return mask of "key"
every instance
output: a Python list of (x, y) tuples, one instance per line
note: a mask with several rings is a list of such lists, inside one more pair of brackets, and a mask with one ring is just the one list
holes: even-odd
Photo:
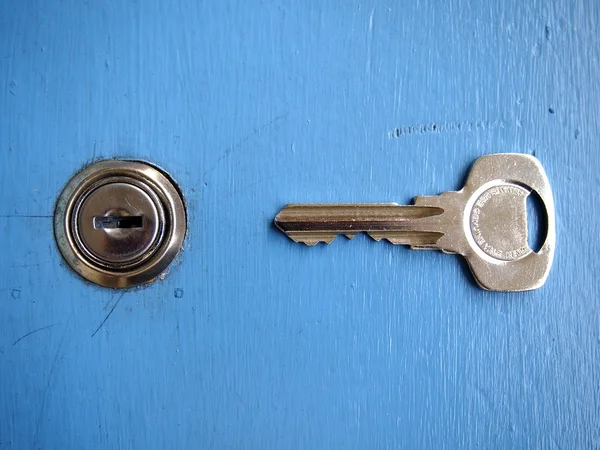
[[(276, 226), (293, 240), (311, 246), (321, 242), (329, 244), (340, 234), (352, 239), (357, 233), (365, 232), (377, 241), (385, 239), (394, 244), (407, 245), (414, 249), (433, 249), (464, 256), (478, 285), (487, 290), (512, 292), (536, 289), (545, 283), (552, 264), (556, 241), (553, 197), (546, 173), (538, 160), (528, 155), (507, 153), (483, 156), (476, 160), (469, 173), (464, 187), (459, 191), (449, 191), (436, 196), (421, 196), (414, 198), (414, 205), (399, 205), (395, 203), (363, 204), (289, 204), (278, 213), (274, 221)], [(533, 192), (537, 193), (545, 208), (546, 236), (542, 247), (535, 253), (528, 245), (526, 198)]]

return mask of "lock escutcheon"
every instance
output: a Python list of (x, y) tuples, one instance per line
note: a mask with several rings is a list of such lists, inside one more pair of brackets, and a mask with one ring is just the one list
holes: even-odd
[(186, 230), (186, 219), (183, 199), (172, 181), (163, 172), (143, 162), (114, 160), (98, 162), (89, 166), (76, 175), (67, 185), (58, 200), (55, 215), (55, 234), (59, 248), (64, 258), (75, 271), (88, 280), (103, 286), (117, 288), (128, 287), (151, 281), (165, 270), (180, 250)]

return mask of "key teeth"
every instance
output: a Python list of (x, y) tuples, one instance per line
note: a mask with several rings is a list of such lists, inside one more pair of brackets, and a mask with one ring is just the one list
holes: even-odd
[(376, 239), (377, 242), (380, 242), (381, 240), (385, 240), (393, 245), (400, 245), (404, 244), (404, 242), (400, 240), (395, 239), (391, 237), (384, 237), (382, 238)]
[(307, 238), (298, 236), (294, 236), (288, 235), (295, 243), (301, 243), (307, 245), (305, 246), (313, 247), (320, 243), (325, 243), (323, 244), (328, 245), (335, 240), (336, 236), (329, 237), (311, 238)]
[(393, 232), (389, 231), (387, 232), (378, 232), (368, 233), (371, 238), (378, 242), (384, 239), (394, 245), (408, 245), (412, 247), (416, 247), (434, 249), (438, 248), (438, 242), (444, 234), (436, 232), (418, 232), (414, 231), (410, 232)]
[(293, 240), (297, 243), (301, 243), (309, 247), (313, 247), (316, 246), (319, 241), (307, 241)]
[[(379, 242), (383, 239), (385, 238), (382, 236), (371, 233), (367, 233), (374, 241)], [(389, 242), (389, 239), (388, 240)]]
[(392, 236), (384, 235), (380, 235), (373, 233), (367, 233), (373, 240), (377, 242), (382, 242), (380, 241), (384, 240), (394, 245), (398, 245), (403, 244), (403, 242), (397, 239), (396, 239)]

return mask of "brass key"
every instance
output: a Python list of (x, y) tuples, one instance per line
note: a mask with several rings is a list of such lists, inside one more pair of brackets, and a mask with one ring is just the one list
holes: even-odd
[[(377, 241), (385, 238), (392, 243), (408, 245), (414, 249), (434, 249), (462, 255), (467, 261), (478, 284), (485, 289), (497, 291), (521, 291), (539, 288), (546, 280), (552, 264), (556, 240), (553, 197), (548, 179), (539, 161), (532, 156), (521, 154), (494, 154), (479, 158), (473, 165), (463, 189), (444, 193), (440, 195), (416, 197), (413, 205), (399, 205), (395, 203), (369, 204), (289, 204), (275, 216), (275, 225), (295, 242), (301, 242), (311, 246), (320, 242), (331, 243), (340, 233), (352, 239), (357, 233), (365, 232)], [(526, 199), (535, 190), (544, 204), (547, 220), (546, 240), (536, 253), (528, 245), (527, 213)]]

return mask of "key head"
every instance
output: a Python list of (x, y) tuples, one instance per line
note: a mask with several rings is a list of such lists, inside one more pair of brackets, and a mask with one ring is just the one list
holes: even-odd
[[(449, 192), (436, 197), (423, 197), (416, 199), (415, 204), (443, 207), (445, 211), (443, 215), (444, 235), (435, 245), (443, 251), (460, 254), (465, 257), (478, 284), (485, 289), (496, 291), (524, 291), (539, 288), (547, 279), (553, 260), (556, 239), (554, 203), (549, 181), (539, 161), (530, 155), (518, 154), (492, 154), (480, 158), (473, 164), (464, 188), (458, 192)], [(527, 197), (534, 191), (540, 196), (545, 209), (547, 231), (544, 243), (536, 253), (528, 246), (527, 211)]]
[[(466, 258), (477, 281), (481, 286), (489, 290), (512, 291), (524, 291), (538, 288), (544, 284), (548, 276), (553, 260), (556, 240), (554, 203), (549, 181), (543, 168), (538, 160), (530, 155), (516, 154), (496, 154), (480, 158), (474, 163), (465, 187), (465, 191), (472, 191), (463, 216), (465, 234), (472, 250)], [(527, 211), (527, 198), (532, 191), (536, 192), (543, 203), (546, 215), (547, 233), (543, 244), (537, 253), (528, 246)]]

